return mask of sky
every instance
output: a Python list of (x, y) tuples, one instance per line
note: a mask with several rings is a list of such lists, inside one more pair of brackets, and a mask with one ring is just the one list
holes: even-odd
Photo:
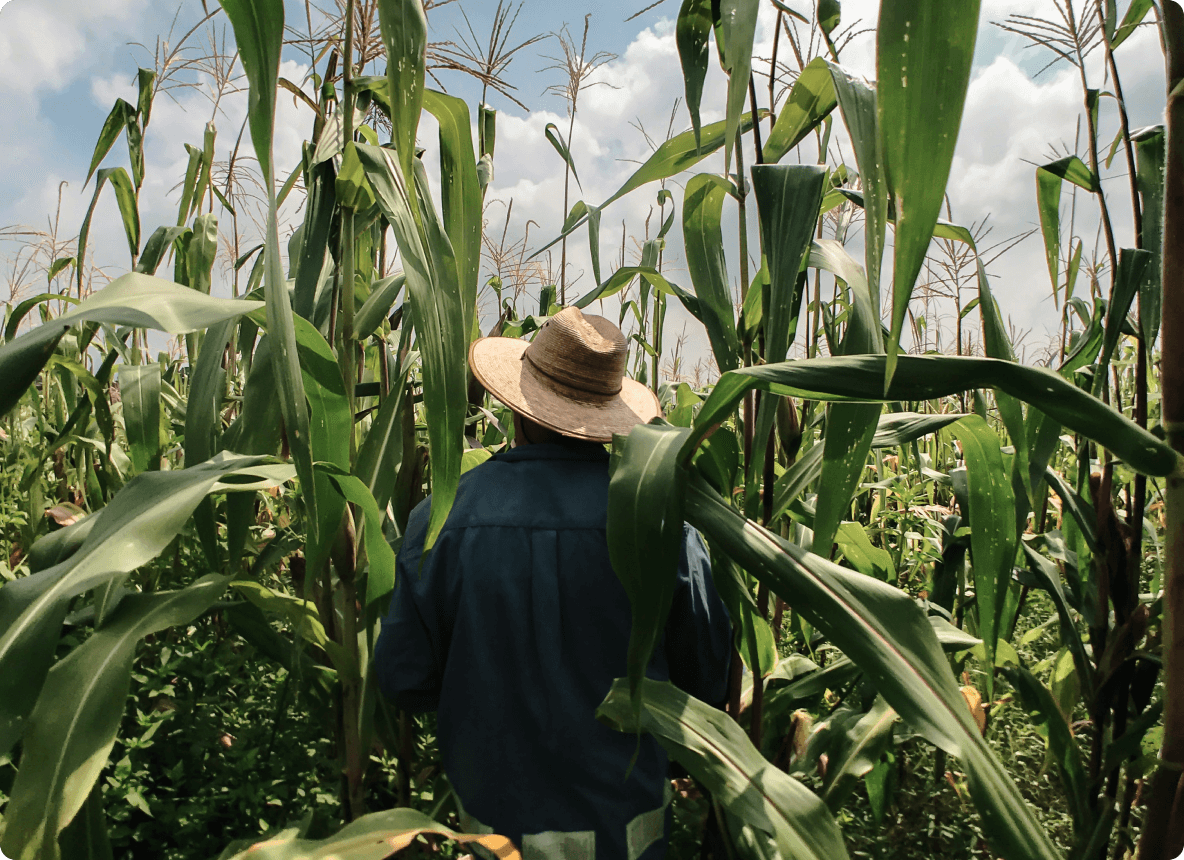
[[(0, 87), (0, 141), (8, 167), (0, 175), (0, 302), (16, 283), (24, 296), (46, 289), (42, 268), (53, 255), (41, 234), (56, 234), (60, 247), (76, 235), (94, 189), (83, 185), (96, 137), (116, 97), (135, 102), (135, 69), (154, 64), (154, 53), (175, 48), (181, 35), (203, 15), (201, 0), (173, 4), (136, 0), (8, 0), (0, 11)], [(948, 190), (952, 221), (967, 225), (985, 223), (991, 230), (985, 246), (1037, 228), (1034, 167), (1074, 150), (1082, 100), (1078, 71), (1063, 63), (1038, 74), (1051, 56), (994, 25), (1011, 14), (1055, 16), (1052, 0), (983, 0), (973, 72)], [(589, 8), (588, 51), (610, 54), (580, 98), (570, 147), (583, 186), (571, 185), (572, 198), (598, 203), (611, 195), (650, 152), (652, 143), (690, 126), (685, 106), (674, 107), (684, 90), (673, 33), (679, 0), (668, 0), (630, 20), (645, 4), (639, 0), (603, 0), (593, 5), (524, 0), (510, 42), (567, 28), (578, 44)], [(499, 110), (495, 171), (486, 212), (488, 234), (512, 246), (525, 236), (531, 250), (557, 235), (563, 219), (563, 164), (544, 136), (548, 123), (567, 131), (566, 105), (546, 88), (563, 81), (553, 66), (561, 45), (549, 34), (517, 55), (505, 75), (529, 113), (495, 92), (488, 99)], [(147, 177), (141, 200), (142, 235), (176, 219), (180, 181), (188, 158), (183, 144), (199, 145), (211, 119), (218, 132), (217, 159), (229, 157), (245, 115), (245, 93), (226, 93), (215, 104), (207, 82), (158, 95), (145, 142)], [(988, 264), (996, 295), (1015, 332), (1025, 332), (1025, 356), (1034, 362), (1060, 326), (1038, 233)], [(1161, 122), (1164, 107), (1163, 62), (1155, 30), (1144, 26), (1116, 52), (1133, 128)], [(641, 240), (658, 232), (657, 185), (642, 188), (606, 209), (602, 219), (601, 258), (603, 278), (621, 262), (622, 221), (626, 235), (625, 263), (635, 263)], [(871, 0), (843, 0), (841, 28), (858, 32), (842, 50), (842, 64), (869, 78), (875, 73), (874, 25), (879, 5)], [(104, 192), (92, 227), (93, 258), (108, 279), (126, 271), (130, 260), (113, 198)], [(471, 28), (485, 40), (494, 7), (488, 0), (458, 0), (428, 12), (432, 41), (457, 40)], [(311, 111), (280, 93), (275, 156), (281, 177), (299, 163), (301, 143), (311, 132)], [(1132, 244), (1128, 183), (1121, 154), (1103, 174), (1119, 246)], [(687, 331), (683, 369), (706, 355), (706, 338), (698, 324), (672, 301), (667, 332)], [(568, 243), (570, 291), (582, 295), (592, 284), (589, 248), (582, 229)], [(221, 14), (192, 36), (180, 61), (208, 53), (210, 31), (217, 43), (234, 44), (229, 26)], [(716, 66), (709, 73), (703, 101), (704, 123), (721, 118), (726, 78)], [(669, 235), (663, 263), (670, 279), (689, 288), (678, 223)], [(766, 3), (757, 30), (757, 78), (767, 72), (776, 16)], [(1089, 256), (1099, 244), (1093, 203), (1079, 196), (1075, 223)], [(441, 72), (436, 83), (475, 106), (481, 89), (459, 72)], [(940, 300), (928, 308), (930, 331), (944, 330), (940, 348), (951, 349), (952, 303)], [(288, 49), (280, 74), (301, 85), (311, 68), (308, 53)], [(436, 147), (434, 122), (426, 113), (418, 134), (433, 177)], [(1113, 99), (1102, 100), (1099, 137), (1108, 143), (1118, 127)], [(837, 127), (829, 154), (832, 165), (852, 156), (844, 133)], [(1090, 86), (1106, 88), (1099, 51), (1086, 67)], [(288, 26), (304, 30), (305, 5), (287, 0)], [(218, 270), (218, 290), (228, 291), (229, 244)], [(127, 164), (126, 147), (120, 142), (103, 165)], [(679, 206), (687, 174), (666, 184)], [(701, 162), (700, 171), (722, 171), (722, 154)], [(240, 207), (239, 230), (252, 232), (250, 207)], [(293, 205), (283, 213), (285, 231), (300, 222)], [(729, 276), (739, 277), (735, 246), (729, 248)], [(736, 219), (730, 209), (724, 235), (736, 236)], [(616, 303), (604, 303), (605, 315), (616, 316)], [(863, 258), (856, 229), (852, 253)], [(492, 270), (492, 260), (484, 261), (482, 283)], [(223, 236), (229, 233), (230, 217), (222, 213)], [(809, 12), (809, 0), (796, 0), (801, 12)], [(1070, 194), (1062, 199), (1067, 222)]]

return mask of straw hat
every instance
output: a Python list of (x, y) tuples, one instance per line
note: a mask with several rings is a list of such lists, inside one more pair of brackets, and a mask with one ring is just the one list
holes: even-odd
[(649, 388), (624, 376), (628, 343), (619, 328), (603, 317), (585, 314), (573, 307), (558, 312), (541, 327), (532, 342), (505, 337), (481, 337), (470, 346), (469, 362), (475, 376), (491, 394), (514, 411), (535, 422), (570, 437), (601, 442), (610, 442), (613, 434), (625, 434), (638, 423), (644, 423), (661, 414), (659, 402)]

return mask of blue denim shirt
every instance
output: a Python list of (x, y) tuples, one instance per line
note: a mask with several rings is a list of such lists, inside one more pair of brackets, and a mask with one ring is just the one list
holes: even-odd
[[(606, 536), (608, 452), (596, 443), (528, 444), (498, 455), (462, 476), (457, 498), (435, 547), (422, 556), (430, 505), (425, 501), (412, 512), (398, 559), (396, 588), (375, 650), (375, 671), (383, 694), (407, 710), (438, 710), (438, 734), (445, 769), (467, 816), (510, 838), (529, 855), (610, 858), (662, 857), (665, 852), (667, 756), (653, 739), (614, 732), (593, 717), (615, 678), (624, 676), (631, 619), (628, 597), (610, 565)], [(712, 581), (708, 554), (698, 533), (686, 526), (678, 585), (666, 630), (648, 669), (649, 677), (671, 681), (696, 697), (716, 705), (725, 699), (731, 637), (729, 617)]]

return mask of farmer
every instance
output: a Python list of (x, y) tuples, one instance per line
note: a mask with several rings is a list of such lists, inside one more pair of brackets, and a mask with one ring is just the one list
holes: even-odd
[[(444, 767), (460, 804), (462, 830), (505, 835), (521, 848), (525, 860), (651, 860), (665, 855), (670, 791), (666, 754), (651, 737), (617, 733), (593, 717), (615, 678), (625, 675), (631, 615), (625, 590), (611, 568), (606, 537), (609, 456), (604, 443), (661, 413), (652, 391), (624, 376), (627, 348), (623, 333), (609, 321), (568, 307), (543, 325), (532, 343), (498, 336), (475, 341), (468, 358), (475, 377), (514, 413), (514, 446), (462, 476), (454, 505), (433, 549), (423, 556), (430, 502), (412, 511), (398, 559), (397, 583), (374, 655), (376, 676), (385, 695), (406, 710), (438, 710), (438, 736)], [(714, 705), (725, 700), (731, 640), (729, 618), (713, 584), (707, 552), (697, 532), (685, 526), (677, 588), (665, 632), (647, 673)]]

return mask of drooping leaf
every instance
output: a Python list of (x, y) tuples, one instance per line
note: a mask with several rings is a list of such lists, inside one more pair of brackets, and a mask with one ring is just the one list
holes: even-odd
[(1047, 416), (1103, 446), (1137, 470), (1149, 475), (1166, 476), (1181, 468), (1181, 459), (1167, 444), (1051, 370), (992, 359), (950, 356), (901, 356), (898, 363), (904, 374), (894, 378), (887, 391), (882, 388), (886, 357), (869, 355), (820, 358), (740, 369), (723, 374), (697, 416), (691, 443), (680, 459), (686, 463), (705, 430), (725, 418), (749, 389), (758, 388), (782, 395), (829, 400), (855, 399), (860, 400), (921, 401), (977, 388), (994, 387), (1039, 407)]
[(887, 180), (896, 212), (892, 313), (884, 387), (894, 375), (907, 308), (940, 212), (956, 144), (969, 80), (979, 17), (979, 0), (955, 4), (940, 0), (886, 0), (882, 3), (877, 29), (877, 109)]
[(46, 678), (37, 707), (33, 711), (23, 738), (22, 765), (17, 774), (5, 812), (4, 851), (17, 858), (32, 850), (46, 860), (59, 857), (57, 835), (82, 808), (115, 743), (130, 686), (136, 644), (147, 635), (172, 626), (188, 624), (209, 607), (225, 588), (230, 577), (210, 575), (182, 590), (128, 595), (104, 625), (54, 666)]
[[(68, 599), (146, 563), (164, 550), (185, 524), (200, 501), (210, 492), (248, 490), (273, 487), (292, 477), (290, 467), (268, 464), (268, 458), (239, 456), (222, 453), (197, 466), (182, 470), (142, 473), (128, 482), (92, 521), (79, 548), (54, 566), (0, 588), (0, 748), (7, 751), (18, 738), (40, 691), (51, 662)], [(231, 478), (243, 479), (247, 483), (226, 483)]]
[(154, 329), (177, 334), (203, 329), (223, 320), (230, 319), (260, 307), (260, 302), (216, 298), (200, 294), (172, 282), (140, 273), (128, 273), (117, 278), (106, 287), (93, 293), (75, 307), (55, 319), (0, 346), (0, 377), (6, 381), (0, 392), (0, 415), (7, 413), (17, 402), (48, 360), (61, 335), (80, 322), (94, 322)]
[(686, 103), (691, 119), (693, 132), (696, 142), (700, 141), (701, 128), (700, 109), (704, 83), (709, 63), (709, 35), (712, 29), (712, 5), (710, 0), (683, 0), (676, 23), (676, 42), (683, 74)]
[(1143, 21), (1154, 4), (1153, 0), (1132, 0), (1121, 22), (1117, 27), (1110, 39), (1111, 50), (1115, 49), (1127, 39)]
[(986, 824), (984, 830), (996, 853), (1005, 856), (1055, 859), (1060, 856), (974, 723), (928, 621), (909, 595), (870, 577), (844, 569), (784, 541), (740, 515), (697, 480), (689, 480), (686, 518), (712, 542), (765, 584), (832, 641), (868, 675), (886, 701), (926, 739), (962, 759), (971, 784), (971, 795)]
[(372, 286), (370, 294), (357, 313), (355, 319), (355, 334), (358, 340), (364, 340), (375, 332), (387, 316), (405, 285), (405, 277), (401, 272), (375, 282)]
[(782, 856), (815, 860), (840, 860), (848, 857), (839, 828), (825, 806), (811, 790), (771, 764), (755, 749), (739, 725), (725, 714), (687, 695), (671, 684), (642, 679), (640, 712), (631, 706), (629, 685), (619, 678), (598, 710), (597, 718), (620, 731), (646, 731), (655, 738), (671, 758), (683, 765), (726, 811), (773, 838)]
[(897, 714), (882, 697), (878, 697), (871, 709), (846, 730), (835, 752), (831, 754), (827, 769), (827, 783), (823, 793), (823, 799), (832, 812), (837, 812), (854, 789), (858, 780), (870, 772), (892, 741), (893, 727), (897, 719)]
[(752, 65), (752, 55), (759, 5), (758, 0), (718, 0), (718, 9), (717, 36), (723, 49), (724, 67), (729, 79), (726, 100), (725, 165), (731, 164), (732, 147), (736, 145), (740, 122), (748, 92)]
[(778, 114), (773, 128), (763, 146), (763, 154), (766, 164), (776, 163), (821, 123), (834, 109), (838, 103), (833, 80), (824, 58), (818, 57), (806, 65), (791, 88), (788, 98)]

